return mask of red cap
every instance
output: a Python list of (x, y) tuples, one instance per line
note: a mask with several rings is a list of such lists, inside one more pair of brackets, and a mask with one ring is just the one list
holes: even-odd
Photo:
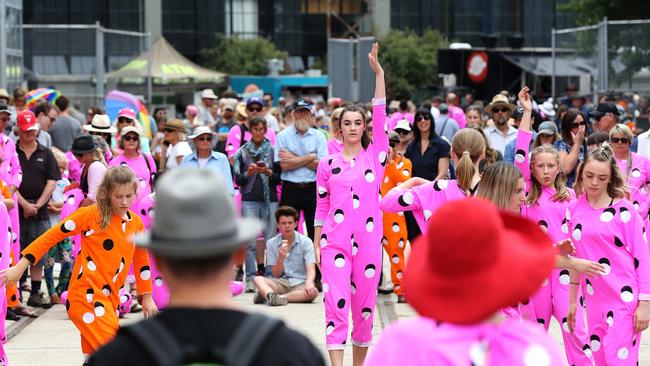
[(20, 112), (17, 116), (17, 125), (21, 131), (25, 132), (30, 131), (38, 131), (39, 127), (37, 123), (36, 117), (33, 112), (29, 110), (25, 110)]
[(120, 109), (118, 113), (118, 118), (122, 117), (127, 118), (131, 120), (134, 120), (136, 115), (134, 110), (130, 108), (126, 107), (121, 109)]

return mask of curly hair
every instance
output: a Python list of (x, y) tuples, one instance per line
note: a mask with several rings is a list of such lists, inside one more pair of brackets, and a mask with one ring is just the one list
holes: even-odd
[(116, 166), (108, 169), (100, 185), (99, 185), (96, 197), (97, 200), (96, 204), (98, 207), (100, 214), (100, 220), (99, 224), (101, 229), (105, 230), (108, 226), (114, 214), (111, 202), (111, 192), (117, 187), (123, 185), (132, 185), (135, 194), (137, 191), (137, 184), (133, 172), (126, 166)]

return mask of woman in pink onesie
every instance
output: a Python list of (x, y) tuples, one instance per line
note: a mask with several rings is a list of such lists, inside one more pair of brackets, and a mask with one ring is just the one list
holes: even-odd
[(499, 309), (521, 301), (532, 295), (552, 270), (555, 251), (548, 237), (534, 223), (515, 214), (498, 210), (496, 206), (488, 201), (479, 199), (466, 199), (443, 204), (430, 218), (428, 233), (418, 239), (405, 271), (404, 283), (407, 299), (420, 316), (397, 322), (384, 331), (367, 359), (366, 366), (387, 365), (425, 366), (491, 365), (528, 366), (533, 365), (560, 366), (566, 364), (552, 339), (534, 324), (503, 317)]
[(570, 330), (574, 329), (578, 304), (578, 286), (582, 286), (584, 297), (580, 296), (580, 305), (584, 304), (586, 308), (589, 342), (582, 347), (585, 354), (593, 358), (596, 365), (637, 365), (641, 332), (648, 327), (650, 307), (650, 266), (647, 240), (643, 221), (630, 201), (626, 200), (625, 177), (615, 163), (613, 152), (609, 146), (605, 145), (589, 152), (578, 169), (574, 190), (581, 196), (571, 204), (566, 216), (578, 256), (601, 263), (607, 269), (602, 276), (585, 278), (571, 270), (570, 281), (570, 302), (568, 316), (568, 323)]
[(343, 364), (343, 352), (348, 336), (348, 321), (351, 308), (353, 322), (352, 339), (354, 365), (362, 365), (372, 340), (372, 329), (377, 290), (382, 257), (382, 220), (379, 208), (380, 186), (384, 175), (388, 152), (384, 74), (377, 58), (378, 44), (374, 43), (369, 57), (370, 65), (376, 76), (375, 95), (373, 102), (372, 129), (372, 141), (365, 132), (367, 125), (363, 108), (358, 105), (348, 105), (339, 117), (344, 144), (343, 150), (320, 161), (317, 170), (317, 206), (315, 216), (315, 245), (316, 262), (320, 264), (325, 307), (326, 341), (332, 365), (337, 366)]
[(623, 173), (624, 179), (627, 185), (628, 194), (628, 198), (633, 204), (647, 225), (648, 224), (649, 212), (648, 184), (650, 181), (650, 161), (644, 156), (630, 151), (630, 147), (635, 137), (629, 127), (623, 124), (618, 124), (609, 132), (609, 140), (614, 152), (615, 160), (619, 168)]
[[(543, 145), (536, 148), (529, 154), (528, 149), (533, 136), (531, 132), (531, 123), (532, 103), (526, 86), (519, 94), (519, 102), (524, 112), (518, 131), (515, 152), (515, 164), (526, 182), (526, 201), (521, 210), (522, 215), (537, 223), (541, 229), (549, 235), (554, 243), (559, 242), (570, 237), (565, 216), (569, 204), (575, 197), (573, 190), (566, 188), (564, 180), (560, 172), (559, 152), (551, 145)], [(569, 269), (554, 269), (548, 278), (531, 298), (535, 320), (548, 331), (551, 314), (561, 325), (562, 333), (567, 359), (571, 365), (592, 366), (591, 359), (583, 352), (583, 348), (588, 342), (582, 306), (577, 309), (577, 322), (573, 333), (569, 331), (566, 315), (568, 307), (569, 291)]]
[(452, 139), (451, 153), (456, 169), (457, 180), (438, 180), (433, 182), (420, 178), (412, 178), (390, 190), (381, 201), (381, 210), (385, 212), (396, 212), (411, 211), (422, 233), (426, 233), (428, 220), (432, 214), (441, 204), (453, 200), (466, 198), (473, 195), (481, 178), (479, 171), (479, 164), (484, 159), (486, 146), (484, 137), (477, 131), (472, 129), (464, 129), (457, 132)]

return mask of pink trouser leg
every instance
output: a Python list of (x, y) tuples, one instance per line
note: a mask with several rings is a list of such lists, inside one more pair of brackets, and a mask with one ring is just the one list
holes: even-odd
[(641, 333), (634, 333), (634, 312), (623, 304), (610, 301), (605, 309), (603, 306), (595, 306), (591, 309), (587, 303), (587, 316), (589, 340), (589, 349), (593, 356), (596, 366), (608, 366), (612, 365), (621, 366), (636, 366), (638, 360), (641, 337)]
[(374, 235), (363, 232), (355, 234), (355, 240), (358, 244), (358, 249), (352, 258), (352, 281), (356, 287), (356, 291), (352, 293), (352, 317), (354, 326), (351, 337), (353, 345), (365, 347), (371, 346), (372, 338), (372, 330), (379, 278), (379, 274), (381, 270), (382, 248), (379, 238)]
[(320, 267), (322, 276), (322, 281), (325, 311), (325, 318), (326, 342), (328, 350), (344, 349), (347, 338), (348, 330), (348, 316), (352, 294), (351, 285), (351, 274), (352, 270), (351, 255), (349, 250), (338, 248), (336, 244), (330, 244), (321, 248), (321, 263)]

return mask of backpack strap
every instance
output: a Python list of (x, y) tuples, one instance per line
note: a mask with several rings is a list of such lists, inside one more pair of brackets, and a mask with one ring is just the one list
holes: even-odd
[(247, 315), (244, 321), (229, 342), (226, 351), (225, 358), (227, 366), (249, 366), (255, 359), (266, 342), (276, 330), (284, 325), (281, 320), (254, 313)]
[(154, 361), (157, 366), (179, 366), (183, 360), (183, 354), (180, 345), (173, 335), (156, 317), (122, 328), (122, 332), (135, 340)]
[(142, 153), (142, 155), (146, 164), (147, 168), (149, 172), (149, 184), (152, 189), (153, 187), (153, 180), (154, 174), (153, 174), (149, 160), (150, 155), (146, 154), (147, 153)]

